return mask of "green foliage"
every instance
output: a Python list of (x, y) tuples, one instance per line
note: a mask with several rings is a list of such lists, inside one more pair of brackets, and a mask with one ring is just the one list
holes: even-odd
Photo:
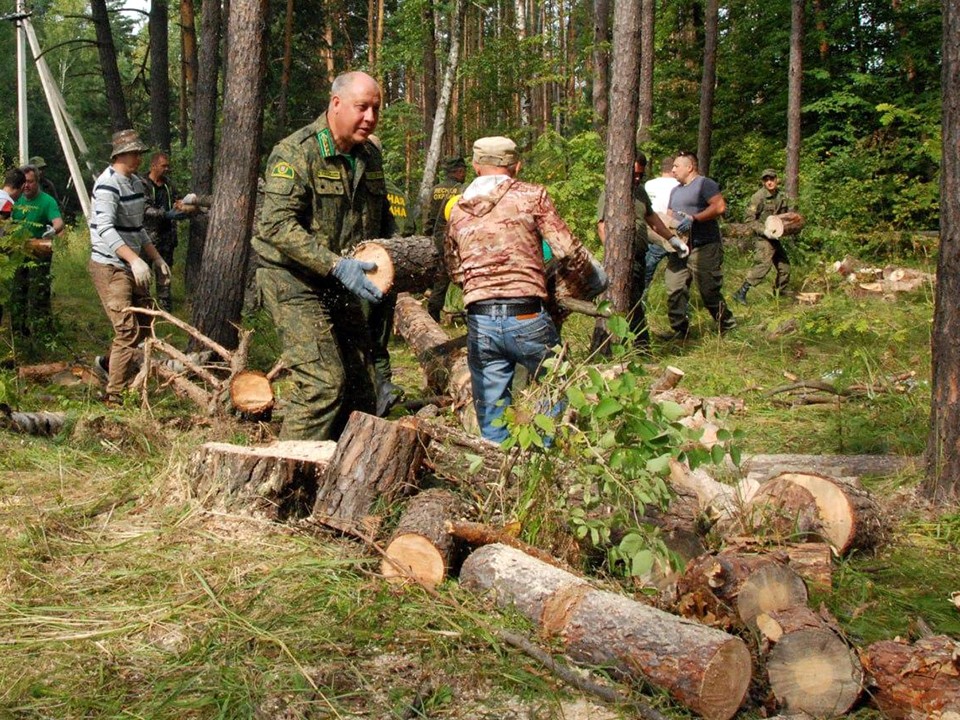
[[(607, 323), (615, 341), (611, 351), (620, 366), (612, 377), (601, 373), (594, 365), (573, 363), (559, 356), (547, 361), (548, 371), (531, 394), (506, 409), (505, 416), (510, 435), (504, 443), (505, 448), (518, 447), (524, 452), (523, 472), (537, 478), (537, 488), (554, 487), (556, 493), (551, 511), (583, 545), (603, 553), (605, 569), (613, 574), (631, 577), (646, 577), (654, 567), (669, 568), (672, 558), (654, 526), (644, 519), (647, 507), (664, 508), (672, 496), (665, 479), (671, 460), (684, 461), (694, 468), (703, 463), (721, 463), (728, 453), (736, 464), (741, 456), (733, 433), (721, 431), (718, 436), (720, 443), (708, 450), (697, 443), (703, 430), (691, 430), (678, 422), (685, 412), (674, 402), (651, 402), (644, 370), (631, 350), (633, 338), (626, 319), (614, 315)], [(559, 416), (565, 406), (569, 408), (572, 420)], [(540, 529), (543, 523), (534, 521), (532, 525)]]

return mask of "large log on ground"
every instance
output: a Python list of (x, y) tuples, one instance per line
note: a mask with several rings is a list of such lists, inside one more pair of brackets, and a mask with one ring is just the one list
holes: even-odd
[(459, 517), (461, 510), (461, 500), (454, 494), (443, 489), (433, 488), (419, 493), (410, 499), (385, 549), (385, 557), (381, 563), (381, 572), (388, 580), (401, 581), (413, 579), (428, 587), (434, 588), (445, 578), (449, 568), (453, 565), (459, 544), (453, 534), (449, 532), (449, 522)]
[(396, 329), (413, 350), (423, 371), (429, 388), (437, 392), (447, 394), (453, 398), (455, 411), (465, 429), (474, 434), (479, 434), (479, 428), (473, 406), (470, 373), (468, 366), (465, 342), (462, 338), (451, 340), (445, 331), (430, 316), (421, 303), (408, 294), (399, 294), (397, 302), (395, 316)]
[(428, 236), (411, 236), (409, 237), (395, 237), (371, 240), (358, 244), (354, 250), (354, 255), (365, 257), (374, 245), (386, 252), (393, 267), (392, 291), (399, 293), (422, 293), (431, 288), (441, 268), (442, 259), (439, 255), (432, 238)]
[[(742, 626), (753, 627), (759, 614), (806, 604), (809, 595), (801, 577), (777, 557), (724, 551), (718, 554), (705, 554), (691, 561), (677, 583), (678, 611), (685, 616), (698, 618), (725, 627)], [(731, 617), (727, 609), (732, 608), (737, 617)]]
[(568, 655), (576, 661), (609, 668), (620, 675), (640, 678), (668, 691), (672, 697), (701, 716), (713, 720), (726, 720), (735, 714), (745, 696), (751, 677), (750, 653), (742, 640), (721, 631), (685, 620), (619, 595), (594, 589), (578, 576), (539, 561), (515, 549), (494, 543), (479, 549), (467, 557), (460, 574), (462, 584), (470, 589), (492, 592), (499, 607), (513, 606), (548, 634), (560, 638)]
[(863, 682), (863, 669), (855, 651), (844, 641), (836, 620), (826, 615), (816, 613), (806, 607), (795, 607), (762, 614), (757, 617), (757, 627), (773, 646), (765, 662), (771, 689), (781, 705), (789, 711), (802, 711), (818, 718), (833, 718), (846, 714), (859, 697)]
[(919, 458), (906, 456), (878, 455), (818, 455), (796, 454), (756, 454), (745, 456), (741, 466), (742, 472), (760, 482), (785, 472), (811, 472), (832, 476), (884, 476), (895, 475), (919, 467)]
[(505, 477), (511, 473), (515, 456), (504, 452), (496, 445), (469, 434), (460, 429), (435, 421), (418, 418), (418, 427), (422, 435), (429, 437), (430, 441), (425, 448), (424, 465), (439, 477), (470, 491), (478, 497), (486, 497), (495, 486), (500, 485)]
[(885, 534), (878, 504), (871, 494), (854, 479), (846, 479), (806, 472), (792, 472), (779, 475), (767, 483), (792, 483), (808, 490), (815, 500), (821, 528), (819, 532), (823, 538), (837, 549), (838, 554), (843, 555), (855, 549), (867, 550), (875, 547)]
[(280, 521), (304, 517), (309, 514), (315, 501), (317, 485), (336, 449), (335, 442), (283, 441), (264, 447), (251, 447), (219, 443), (206, 443), (195, 452), (186, 465), (185, 472), (194, 495), (204, 507), (232, 513), (246, 514), (274, 521)]
[(742, 518), (742, 530), (755, 537), (760, 537), (777, 542), (812, 539), (822, 532), (822, 526), (815, 497), (809, 489), (782, 476), (763, 483), (743, 509)]
[(423, 450), (413, 418), (391, 421), (355, 411), (350, 416), (323, 477), (318, 485), (313, 513), (314, 520), (344, 532), (364, 537), (374, 534), (379, 522), (372, 512), (376, 503), (381, 502), (388, 504), (415, 490), (423, 455)]
[(956, 719), (960, 713), (960, 643), (947, 636), (939, 635), (920, 639), (912, 645), (901, 641), (880, 641), (869, 646), (860, 654), (868, 675), (873, 700), (885, 717), (891, 720), (925, 720), (931, 718), (947, 718), (951, 712)]
[(802, 215), (794, 212), (789, 212), (776, 215), (771, 215), (766, 218), (764, 225), (765, 232), (768, 237), (779, 238), (798, 234), (805, 224), (805, 220)]

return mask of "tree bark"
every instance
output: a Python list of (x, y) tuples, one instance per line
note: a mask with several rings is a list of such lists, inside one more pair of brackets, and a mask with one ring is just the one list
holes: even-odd
[(195, 9), (193, 0), (180, 0), (181, 57), (180, 70), (181, 81), (179, 103), (179, 131), (181, 147), (186, 147), (189, 137), (189, 109), (195, 101), (198, 69), (197, 42), (195, 23)]
[(421, 70), (422, 76), (422, 127), (426, 128), (432, 125), (436, 113), (437, 101), (437, 53), (436, 30), (436, 16), (433, 2), (425, 2), (423, 6), (422, 16), (423, 22), (423, 66)]
[(788, 81), (787, 131), (785, 177), (785, 191), (788, 197), (797, 199), (799, 187), (799, 169), (801, 138), (801, 120), (803, 67), (802, 56), (805, 20), (805, 0), (791, 0), (791, 21)]
[(798, 234), (805, 225), (805, 219), (798, 213), (791, 212), (777, 215), (771, 215), (766, 218), (764, 225), (764, 229), (768, 237), (779, 238), (785, 236), (790, 236)]
[(201, 269), (200, 280), (193, 305), (193, 325), (207, 336), (229, 347), (235, 346), (238, 337), (236, 325), (241, 315), (250, 236), (253, 222), (263, 120), (263, 104), (266, 70), (265, 31), (268, 7), (268, 0), (234, 0), (231, 5), (228, 33), (232, 55), (226, 71), (223, 116), (223, 132), (217, 160), (217, 178)]
[(609, 91), (610, 55), (608, 47), (610, 31), (610, 0), (594, 0), (593, 29), (593, 62), (594, 68), (592, 94), (593, 103), (595, 111), (594, 120), (594, 129), (604, 138), (608, 123), (610, 90)]
[(434, 588), (445, 578), (449, 569), (454, 565), (460, 544), (449, 528), (449, 522), (458, 518), (462, 510), (458, 496), (446, 490), (433, 488), (419, 493), (409, 500), (385, 550), (386, 557), (381, 561), (381, 573), (387, 578), (401, 581), (413, 578), (428, 587)]
[(505, 545), (494, 544), (478, 549), (469, 556), (460, 571), (461, 584), (473, 590), (492, 592), (499, 607), (513, 607), (539, 626), (544, 633), (559, 638), (568, 654), (576, 661), (609, 668), (622, 675), (639, 678), (667, 691), (678, 701), (704, 717), (715, 720), (725, 720), (735, 714), (747, 691), (751, 673), (750, 654), (742, 640), (721, 631), (690, 622), (616, 594), (593, 589), (580, 577), (537, 560)]
[[(220, 0), (208, 0), (202, 3), (201, 26), (201, 40), (199, 48), (198, 76), (194, 115), (194, 153), (192, 165), (192, 190), (201, 195), (211, 195), (213, 191), (213, 176), (221, 33), (223, 25)], [(185, 267), (185, 284), (188, 295), (192, 295), (198, 285), (208, 224), (208, 214), (198, 213), (191, 220), (187, 256)]]
[(151, 0), (149, 17), (150, 55), (150, 135), (155, 149), (169, 152), (171, 147), (170, 109), (169, 56), (168, 45), (169, 9), (168, 0)]
[(638, 142), (646, 142), (650, 140), (654, 116), (653, 108), (654, 88), (655, 40), (655, 0), (642, 0), (641, 11), (641, 45), (640, 68), (638, 138)]
[(925, 720), (949, 711), (960, 714), (960, 684), (956, 681), (960, 668), (960, 643), (948, 636), (940, 635), (921, 639), (912, 645), (902, 641), (882, 641), (872, 644), (863, 651), (861, 656), (869, 677), (873, 699), (885, 717), (891, 720)]
[(364, 248), (380, 247), (387, 253), (393, 266), (394, 274), (392, 292), (399, 293), (421, 293), (432, 287), (442, 260), (431, 237), (425, 236), (410, 236), (401, 238), (388, 238), (366, 241), (358, 245), (353, 252), (354, 258), (364, 253)]
[(278, 124), (281, 129), (287, 128), (288, 104), (288, 99), (292, 61), (292, 46), (294, 7), (294, 0), (286, 0), (284, 28), (284, 47), (278, 103)]
[(698, 137), (698, 149), (699, 171), (701, 175), (709, 175), (712, 150), (712, 137), (714, 102), (716, 83), (717, 47), (719, 12), (719, 0), (705, 0), (704, 17), (704, 41), (702, 78), (700, 92), (700, 115)]
[(926, 494), (933, 498), (956, 499), (960, 494), (960, 362), (960, 237), (960, 43), (955, 42), (960, 32), (960, 3), (946, 1), (943, 5), (942, 36), (942, 153), (940, 187), (940, 238), (935, 296), (934, 324), (931, 332), (932, 344), (932, 390), (930, 428), (926, 451), (926, 477), (923, 487)]
[(97, 46), (101, 69), (103, 74), (110, 122), (112, 131), (117, 131), (133, 127), (128, 114), (123, 89), (122, 81), (117, 62), (116, 51), (106, 3), (106, 0), (91, 0), (91, 12), (97, 40)]
[[(608, 133), (606, 147), (604, 220), (606, 231), (604, 267), (611, 282), (603, 297), (611, 302), (615, 312), (624, 314), (628, 313), (632, 276), (631, 270), (635, 248), (634, 205), (632, 198), (633, 170), (637, 121), (637, 100), (639, 84), (639, 44), (640, 0), (619, 0), (614, 6), (613, 45), (613, 63), (610, 116), (616, 119), (619, 131)], [(594, 348), (608, 347), (609, 336), (605, 319), (599, 318), (595, 326), (592, 342)]]

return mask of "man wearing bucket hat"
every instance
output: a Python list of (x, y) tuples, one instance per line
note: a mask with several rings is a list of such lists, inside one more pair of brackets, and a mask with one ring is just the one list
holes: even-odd
[(467, 315), (467, 346), (473, 401), (483, 438), (500, 443), (509, 435), (501, 419), (511, 399), (511, 387), (517, 363), (525, 367), (533, 378), (542, 372), (542, 363), (560, 341), (555, 325), (544, 304), (548, 297), (543, 244), (549, 247), (553, 256), (564, 268), (564, 278), (575, 297), (594, 297), (606, 288), (607, 277), (580, 241), (575, 238), (555, 208), (544, 187), (515, 179), (521, 165), (515, 142), (505, 137), (478, 138), (473, 147), (473, 167), (478, 175), (451, 209), (445, 240), (445, 260), (451, 281), (462, 287)]
[(149, 328), (148, 318), (134, 313), (122, 312), (127, 306), (146, 307), (150, 302), (151, 269), (142, 256), (151, 262), (159, 278), (168, 281), (170, 270), (152, 242), (144, 227), (145, 200), (143, 183), (136, 173), (146, 148), (135, 131), (127, 129), (113, 133), (111, 163), (95, 181), (90, 227), (91, 243), (91, 257), (88, 269), (104, 310), (114, 330), (114, 336), (106, 364), (98, 360), (98, 365), (108, 373), (104, 402), (115, 403), (126, 385), (138, 345), (147, 335)]
[(762, 187), (753, 194), (748, 204), (746, 212), (746, 222), (751, 225), (755, 235), (755, 263), (749, 272), (742, 286), (733, 296), (736, 301), (745, 304), (748, 290), (761, 282), (771, 269), (775, 269), (774, 292), (778, 295), (786, 291), (790, 276), (789, 259), (780, 239), (769, 237), (765, 234), (765, 221), (770, 216), (793, 211), (789, 199), (779, 188), (777, 172), (772, 168), (767, 168), (760, 174)]
[[(462, 155), (445, 158), (443, 165), (445, 177), (441, 182), (434, 186), (424, 228), (424, 233), (433, 237), (438, 253), (443, 257), (443, 243), (447, 222), (444, 210), (450, 198), (462, 192), (466, 175), (466, 164)], [(434, 320), (439, 321), (445, 302), (448, 287), (450, 282), (445, 268), (441, 263), (441, 269), (434, 282), (428, 303), (428, 312)]]

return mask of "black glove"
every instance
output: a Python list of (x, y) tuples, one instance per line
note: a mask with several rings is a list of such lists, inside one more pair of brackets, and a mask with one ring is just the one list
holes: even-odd
[(347, 289), (362, 300), (377, 303), (382, 300), (383, 295), (380, 289), (367, 278), (365, 271), (372, 271), (377, 269), (376, 263), (348, 258), (342, 258), (334, 267), (332, 273)]
[(164, 218), (173, 221), (178, 221), (182, 220), (187, 219), (188, 215), (184, 212), (177, 210), (172, 209), (164, 212)]

